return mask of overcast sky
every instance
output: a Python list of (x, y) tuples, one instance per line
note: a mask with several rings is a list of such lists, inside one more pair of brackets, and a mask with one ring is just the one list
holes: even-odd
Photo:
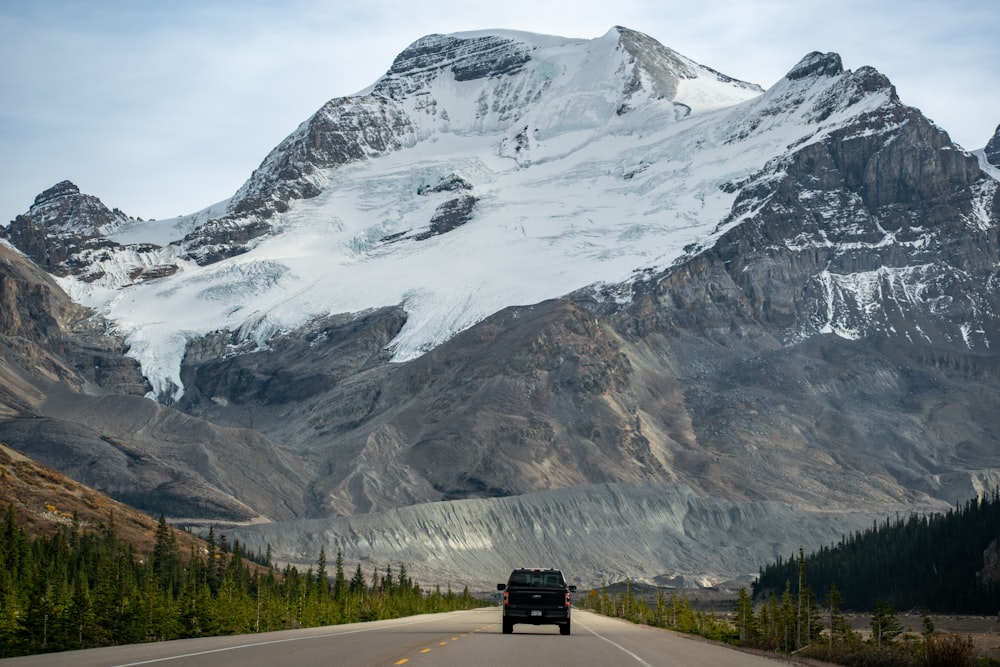
[(870, 64), (891, 78), (905, 104), (917, 106), (969, 151), (983, 147), (1000, 121), (1000, 0), (576, 0), (570, 3), (541, 0), (464, 1), (414, 0), (321, 1), (310, 0), (2, 0), (0, 14), (0, 225), (26, 211), (38, 193), (65, 178), (133, 217), (162, 218), (193, 212), (232, 195), (271, 149), (330, 98), (356, 93), (382, 76), (400, 51), (422, 35), (501, 27), (584, 39), (601, 36), (616, 24), (639, 30), (698, 62), (737, 78), (770, 87), (810, 51), (838, 51), (849, 70)]

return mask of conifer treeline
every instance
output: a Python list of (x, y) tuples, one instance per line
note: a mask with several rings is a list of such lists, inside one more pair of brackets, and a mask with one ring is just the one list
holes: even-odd
[[(833, 584), (839, 591), (843, 608), (858, 611), (872, 611), (879, 602), (886, 602), (896, 609), (913, 609), (944, 613), (995, 614), (1000, 605), (1000, 586), (983, 581), (980, 575), (984, 567), (984, 553), (1000, 536), (1000, 491), (970, 501), (943, 514), (912, 516), (873, 524), (871, 528), (854, 534), (834, 546), (825, 547), (805, 557), (806, 583), (811, 590), (827, 592)], [(800, 565), (797, 556), (763, 567), (753, 587), (755, 599), (781, 593), (788, 582), (797, 580)]]
[(657, 589), (651, 605), (641, 594), (637, 594), (631, 580), (626, 580), (624, 593), (609, 592), (607, 586), (593, 590), (575, 603), (581, 608), (588, 609), (597, 613), (624, 619), (630, 622), (664, 628), (687, 634), (694, 634), (718, 641), (735, 643), (737, 634), (733, 624), (718, 617), (714, 612), (708, 613), (694, 609), (685, 594), (672, 593), (669, 598), (663, 589)]
[(885, 601), (877, 602), (870, 618), (870, 634), (867, 640), (850, 626), (847, 616), (839, 609), (840, 597), (834, 585), (827, 592), (827, 607), (820, 608), (816, 596), (805, 583), (805, 558), (801, 551), (796, 563), (799, 575), (794, 585), (788, 580), (782, 595), (770, 594), (767, 601), (755, 606), (745, 587), (739, 589), (735, 607), (726, 618), (694, 609), (684, 594), (679, 597), (675, 591), (668, 599), (663, 589), (657, 589), (654, 598), (636, 594), (630, 580), (626, 582), (624, 594), (609, 593), (607, 587), (593, 591), (579, 603), (582, 607), (637, 623), (641, 623), (742, 646), (854, 667), (965, 667), (975, 665), (1000, 665), (1000, 661), (977, 656), (971, 637), (936, 632), (931, 618), (925, 614), (920, 635), (906, 634), (894, 611)]
[(248, 566), (240, 543), (228, 544), (210, 534), (206, 553), (181, 554), (174, 532), (161, 516), (152, 555), (139, 554), (108, 527), (97, 533), (82, 531), (76, 521), (49, 537), (32, 537), (17, 523), (10, 507), (0, 527), (0, 657), (73, 649), (192, 637), (259, 632), (381, 619), (479, 606), (466, 587), (462, 595), (437, 590), (424, 594), (400, 564), (397, 574), (389, 567), (366, 578), (359, 563), (350, 580), (345, 575), (342, 554), (338, 552), (331, 577), (322, 549), (316, 567), (303, 572), (289, 565), (282, 569)]

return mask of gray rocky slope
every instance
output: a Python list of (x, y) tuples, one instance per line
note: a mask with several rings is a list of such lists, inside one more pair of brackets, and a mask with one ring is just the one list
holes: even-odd
[[(414, 360), (395, 364), (386, 348), (408, 322), (404, 306), (327, 316), (271, 338), (265, 347), (246, 346), (237, 332), (222, 331), (189, 343), (181, 371), (185, 393), (172, 407), (156, 406), (76, 369), (54, 382), (25, 360), (11, 367), (31, 388), (10, 399), (0, 438), (60, 469), (123, 495), (183, 497), (186, 489), (205, 488), (183, 506), (188, 517), (269, 518), (269, 525), (230, 529), (243, 541), (306, 562), (322, 547), (379, 567), (399, 562), (432, 580), (489, 583), (515, 564), (563, 565), (584, 585), (625, 577), (708, 582), (746, 576), (771, 557), (828, 543), (880, 514), (946, 508), (1000, 483), (1000, 374), (997, 282), (1000, 209), (997, 181), (917, 110), (903, 105), (887, 79), (871, 68), (845, 72), (836, 54), (810, 54), (769, 91), (729, 112), (726, 146), (794, 122), (812, 128), (743, 180), (723, 184), (736, 198), (714, 234), (666, 270), (649, 270), (619, 288), (584, 289), (559, 299), (504, 309)], [(514, 83), (527, 55), (490, 39), (434, 38), (405, 50), (376, 90), (388, 101), (381, 108), (354, 98), (335, 99), (273, 152), (236, 196), (228, 213), (189, 232), (171, 254), (152, 247), (127, 248), (136, 259), (130, 281), (155, 280), (176, 270), (176, 257), (216, 263), (246, 251), (296, 199), (317, 196), (329, 170), (347, 162), (376, 159), (417, 138), (404, 110), (392, 101), (431, 72)], [(5, 230), (5, 237), (49, 271), (99, 280), (98, 254), (126, 252), (108, 245), (100, 230), (115, 219), (66, 225), (77, 205), (52, 218), (53, 202), (80, 194), (62, 183)], [(447, 234), (477, 214), (458, 197), (456, 218), (442, 214), (436, 233)], [(679, 62), (656, 60), (661, 90), (677, 89)], [(77, 254), (41, 252), (69, 233), (86, 240)], [(39, 348), (73, 356), (36, 331)], [(623, 30), (632, 49), (652, 46)], [(142, 393), (132, 368), (127, 392)]]
[(314, 565), (322, 548), (329, 554), (341, 550), (347, 563), (361, 562), (364, 570), (405, 567), (420, 582), (491, 591), (516, 566), (563, 567), (573, 583), (590, 588), (631, 579), (680, 588), (746, 585), (762, 563), (794, 555), (802, 544), (827, 545), (856, 530), (867, 528), (880, 513), (807, 511), (773, 501), (736, 502), (699, 496), (687, 487), (667, 483), (648, 482), (587, 485), (508, 497), (431, 503), (348, 517), (266, 524), (250, 528), (229, 527), (226, 531), (253, 551), (266, 552), (268, 546), (303, 568)]
[(148, 386), (134, 360), (124, 356), (126, 346), (96, 314), (72, 302), (50, 276), (5, 243), (0, 242), (0, 421), (0, 440), (84, 483), (153, 513), (208, 518), (269, 516), (277, 519), (301, 516), (303, 509), (302, 486), (308, 478), (300, 463), (253, 430), (222, 428), (143, 398)]

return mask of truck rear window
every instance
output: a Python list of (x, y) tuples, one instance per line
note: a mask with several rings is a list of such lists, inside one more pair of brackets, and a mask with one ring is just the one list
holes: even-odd
[(516, 586), (526, 586), (544, 588), (550, 588), (563, 587), (564, 583), (560, 575), (556, 573), (532, 572), (513, 572), (510, 578), (509, 585)]

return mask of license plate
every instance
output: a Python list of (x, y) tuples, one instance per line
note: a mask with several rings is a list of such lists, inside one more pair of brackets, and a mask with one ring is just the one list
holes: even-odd
[(542, 616), (542, 612), (539, 610), (532, 610), (531, 612), (531, 616)]

